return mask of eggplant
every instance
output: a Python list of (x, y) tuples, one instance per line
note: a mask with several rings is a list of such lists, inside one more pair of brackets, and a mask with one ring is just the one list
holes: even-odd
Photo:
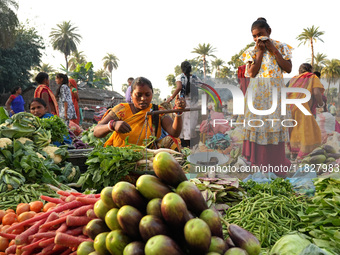
[(256, 255), (260, 254), (261, 248), (261, 246), (259, 241), (253, 234), (246, 230), (235, 224), (229, 224), (228, 228), (228, 232), (230, 237), (235, 245), (245, 250), (246, 250), (249, 255)]

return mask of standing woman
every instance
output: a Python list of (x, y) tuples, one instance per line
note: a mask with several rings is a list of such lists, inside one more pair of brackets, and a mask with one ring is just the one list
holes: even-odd
[(73, 79), (69, 79), (69, 85), (72, 97), (72, 101), (76, 112), (77, 119), (73, 120), (78, 126), (80, 122), (80, 115), (78, 102), (79, 100), (79, 96), (78, 92), (77, 85), (76, 81)]
[[(271, 29), (265, 18), (259, 18), (251, 25), (251, 30), (252, 36), (255, 42), (255, 47), (250, 48), (242, 54), (241, 59), (245, 62), (246, 66), (245, 76), (250, 78), (250, 82), (247, 90), (245, 102), (247, 102), (248, 98), (252, 94), (253, 107), (258, 110), (270, 110), (273, 104), (274, 88), (277, 92), (278, 98), (276, 110), (273, 113), (265, 115), (257, 115), (251, 112), (246, 105), (244, 116), (245, 120), (243, 150), (243, 156), (254, 165), (259, 166), (289, 166), (290, 162), (285, 156), (285, 142), (289, 142), (289, 132), (288, 128), (281, 125), (281, 121), (285, 119), (291, 119), (288, 107), (286, 116), (281, 116), (281, 89), (285, 86), (283, 78), (283, 72), (290, 73), (292, 68), (291, 57), (292, 59), (291, 51), (292, 47), (284, 43), (270, 39)], [(278, 121), (265, 121), (269, 119), (274, 119)], [(249, 121), (252, 123), (250, 127)]]
[(57, 90), (56, 97), (58, 98), (59, 110), (60, 108), (59, 115), (60, 117), (65, 120), (65, 121), (68, 127), (69, 125), (69, 120), (73, 120), (77, 118), (74, 106), (72, 100), (72, 98), (70, 90), (68, 86), (68, 78), (66, 74), (58, 73), (56, 76), (56, 82), (59, 86)]
[(25, 103), (23, 97), (21, 96), (22, 90), (20, 86), (16, 87), (12, 90), (11, 95), (8, 99), (5, 105), (6, 105), (6, 108), (10, 115), (11, 116), (16, 113), (22, 112), (26, 111), (24, 109), (24, 105)]
[(40, 72), (35, 78), (36, 83), (37, 81), (38, 86), (35, 91), (34, 94), (34, 98), (40, 98), (44, 100), (46, 102), (47, 106), (47, 112), (59, 116), (59, 109), (57, 101), (53, 93), (49, 87), (49, 76), (48, 74), (44, 72)]
[[(166, 102), (168, 103), (175, 99), (176, 95), (179, 94), (181, 98), (185, 98), (187, 108), (188, 107), (194, 107), (198, 100), (198, 89), (194, 85), (201, 80), (196, 76), (191, 74), (192, 69), (191, 64), (187, 61), (181, 62), (181, 67), (182, 73), (176, 77), (176, 88), (174, 92), (170, 98)], [(179, 137), (181, 139), (181, 143), (183, 147), (190, 147), (190, 140), (196, 137), (195, 126), (196, 128), (198, 117), (198, 112), (194, 111), (192, 112), (188, 111), (183, 113), (183, 128), (181, 133)]]

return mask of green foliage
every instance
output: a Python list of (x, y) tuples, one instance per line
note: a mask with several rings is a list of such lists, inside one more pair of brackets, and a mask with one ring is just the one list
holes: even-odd
[(41, 125), (43, 128), (51, 132), (51, 141), (54, 142), (58, 142), (63, 143), (64, 139), (63, 135), (68, 135), (68, 129), (63, 120), (56, 115), (54, 115), (53, 117), (40, 119)]
[(40, 61), (42, 55), (40, 51), (44, 49), (43, 39), (37, 32), (34, 28), (30, 28), (22, 26), (17, 30), (16, 40), (13, 47), (6, 49), (0, 48), (0, 84), (3, 91), (0, 92), (8, 92), (14, 87), (19, 85), (24, 89), (31, 85), (30, 78), (31, 76), (29, 72), (33, 67), (39, 65)]
[(10, 6), (14, 7), (16, 10), (18, 7), (16, 1), (12, 0), (4, 0), (0, 1), (0, 21), (1, 19), (0, 26), (0, 48), (8, 48), (12, 47), (15, 41), (15, 35), (16, 29), (19, 24), (19, 22), (17, 16)]

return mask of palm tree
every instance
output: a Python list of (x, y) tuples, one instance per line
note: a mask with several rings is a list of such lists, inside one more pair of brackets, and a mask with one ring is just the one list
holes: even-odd
[[(320, 73), (322, 69), (325, 65), (325, 63), (327, 59), (327, 55), (326, 55), (322, 53), (317, 53), (316, 56), (314, 56), (315, 63), (313, 67), (314, 71), (319, 71)], [(307, 61), (311, 61), (311, 59), (307, 59)]]
[[(326, 60), (325, 62), (325, 66), (322, 70), (321, 73), (323, 77), (325, 77), (328, 83), (327, 96), (327, 98), (329, 98), (330, 88), (330, 84), (333, 83), (335, 84), (339, 79), (340, 77), (340, 60), (336, 59), (331, 59), (333, 60)], [(339, 86), (340, 88), (340, 83)], [(339, 100), (338, 102), (340, 102)]]
[(87, 64), (86, 57), (83, 53), (83, 51), (73, 51), (71, 55), (71, 57), (68, 62), (69, 67), (70, 71), (74, 70), (76, 68), (77, 64)]
[(113, 90), (112, 73), (113, 69), (117, 69), (118, 67), (118, 63), (119, 59), (113, 54), (106, 53), (108, 54), (103, 58), (104, 64), (104, 69), (106, 69), (110, 72), (111, 76), (111, 79), (110, 79), (112, 87), (112, 92)]
[(203, 68), (204, 80), (206, 77), (207, 60), (206, 58), (208, 57), (212, 57), (216, 58), (217, 57), (212, 54), (216, 49), (212, 47), (213, 46), (208, 43), (206, 46), (205, 42), (203, 45), (199, 44), (198, 47), (193, 49), (192, 53), (195, 53), (200, 55), (198, 58), (199, 60), (203, 62)]
[(11, 6), (15, 8), (16, 9), (18, 8), (18, 4), (13, 0), (1, 0), (0, 3), (0, 21), (1, 19), (0, 26), (0, 48), (7, 48), (11, 47), (14, 43), (15, 37), (15, 33), (16, 29), (19, 24), (19, 22), (17, 16), (14, 12), (10, 7)]
[(107, 70), (101, 69), (100, 69), (95, 72), (95, 76), (99, 78), (103, 78), (109, 80), (110, 76), (110, 74)]
[(58, 50), (64, 54), (66, 63), (66, 70), (68, 70), (68, 57), (71, 53), (72, 52), (77, 51), (77, 44), (79, 44), (82, 37), (78, 34), (75, 32), (79, 29), (78, 28), (72, 26), (71, 21), (65, 22), (67, 21), (65, 21), (60, 24), (57, 24), (57, 28), (52, 28), (52, 30), (49, 37), (50, 37), (52, 42), (52, 46), (54, 50)]
[(311, 48), (311, 64), (313, 67), (314, 63), (314, 49), (313, 42), (314, 42), (318, 41), (316, 40), (324, 41), (319, 37), (325, 33), (322, 31), (318, 31), (319, 27), (314, 27), (314, 25), (310, 28), (303, 29), (303, 32), (299, 35), (298, 35), (296, 39), (302, 42), (297, 46), (300, 46), (303, 42), (304, 46), (307, 42), (310, 42)]
[(223, 65), (225, 62), (223, 60), (216, 58), (215, 60), (211, 62), (213, 69), (214, 70), (216, 70), (215, 74), (215, 78), (221, 78), (219, 77), (220, 75), (220, 69)]

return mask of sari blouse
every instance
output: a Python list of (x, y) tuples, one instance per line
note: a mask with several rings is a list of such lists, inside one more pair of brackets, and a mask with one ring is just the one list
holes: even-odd
[[(112, 116), (114, 120), (119, 121), (124, 121), (129, 124), (131, 128), (130, 132), (125, 134), (114, 131), (110, 137), (103, 146), (105, 147), (110, 145), (117, 147), (122, 147), (126, 146), (125, 139), (128, 138), (128, 143), (132, 144), (143, 145), (143, 141), (151, 136), (156, 136), (158, 139), (161, 135), (162, 128), (161, 121), (167, 114), (159, 114), (159, 122), (157, 130), (155, 130), (154, 122), (152, 124), (152, 115), (147, 115), (147, 132), (146, 129), (146, 117), (145, 119), (146, 114), (152, 110), (152, 104), (150, 104), (148, 108), (133, 114), (129, 103), (121, 103), (112, 108), (108, 114)], [(165, 110), (165, 108), (159, 105), (157, 110)]]

